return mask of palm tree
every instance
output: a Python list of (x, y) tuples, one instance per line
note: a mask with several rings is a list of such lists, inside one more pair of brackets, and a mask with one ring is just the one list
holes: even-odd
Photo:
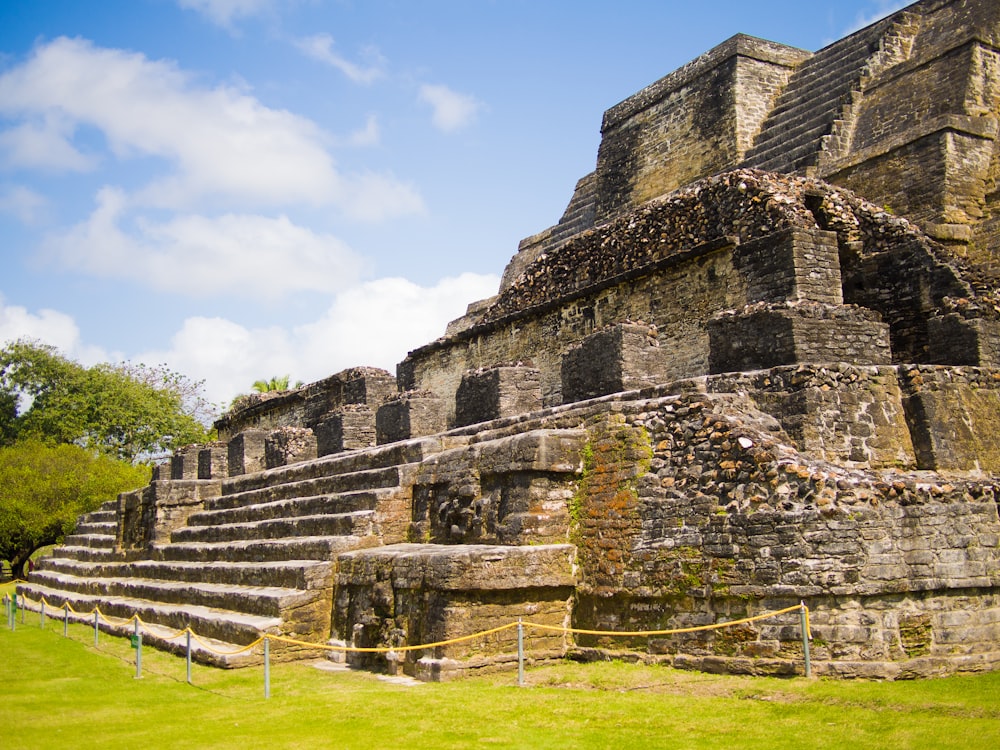
[(274, 376), (267, 380), (258, 380), (253, 383), (252, 388), (255, 392), (262, 393), (290, 390), (290, 387), (299, 388), (304, 384), (298, 380), (294, 386), (290, 386), (290, 376), (286, 374), (283, 376)]

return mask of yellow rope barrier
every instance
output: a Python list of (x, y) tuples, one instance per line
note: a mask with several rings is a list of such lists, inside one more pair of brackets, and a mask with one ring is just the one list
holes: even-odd
[(271, 641), (341, 652), (372, 653), (405, 652), (434, 648), (472, 640), (517, 627), (518, 623), (514, 622), (494, 628), (468, 635), (431, 643), (407, 646), (383, 647), (355, 647), (313, 643), (291, 639), (281, 636), (267, 636)]
[[(127, 619), (115, 618), (105, 615), (96, 605), (88, 614), (73, 610), (68, 601), (61, 607), (56, 607), (51, 611), (58, 611), (65, 608), (77, 615), (96, 615), (110, 625), (126, 625), (134, 621), (162, 640), (172, 640), (188, 632), (204, 650), (218, 655), (231, 656), (247, 652), (266, 640), (318, 650), (354, 653), (402, 653), (442, 647), (485, 637), (521, 626), (551, 632), (561, 632), (566, 634), (611, 637), (647, 637), (709, 631), (751, 623), (798, 611), (804, 614), (806, 626), (806, 637), (811, 640), (810, 609), (802, 604), (763, 614), (714, 624), (681, 628), (639, 631), (617, 631), (595, 630), (549, 625), (528, 621), (514, 622), (471, 634), (425, 644), (370, 647), (340, 646), (304, 641), (276, 635), (262, 635), (250, 644), (235, 650), (219, 650), (202, 638), (188, 626), (168, 636), (154, 634), (136, 613)], [(39, 604), (51, 606), (43, 596)], [(33, 601), (21, 594), (22, 601)]]
[(263, 635), (248, 645), (236, 650), (228, 651), (224, 651), (216, 649), (192, 631), (192, 638), (200, 644), (207, 651), (220, 655), (235, 655), (247, 652), (251, 650), (265, 640)]
[(801, 611), (803, 605), (797, 605), (781, 610), (747, 618), (708, 625), (683, 628), (648, 631), (608, 631), (590, 630), (546, 625), (538, 623), (524, 622), (524, 627), (531, 627), (542, 630), (555, 631), (583, 635), (629, 637), (644, 637), (687, 633), (720, 629), (749, 623), (789, 613), (795, 611)]

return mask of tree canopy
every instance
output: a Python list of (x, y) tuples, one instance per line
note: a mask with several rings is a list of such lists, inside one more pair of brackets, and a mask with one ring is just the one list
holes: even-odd
[(79, 445), (101, 454), (133, 462), (139, 459), (169, 452), (180, 446), (207, 440), (206, 429), (198, 417), (206, 418), (207, 404), (200, 396), (200, 383), (194, 383), (162, 366), (154, 367), (130, 364), (101, 364), (87, 368), (65, 357), (52, 347), (35, 341), (19, 340), (0, 349), (0, 445), (9, 445), (28, 439)]
[(188, 444), (207, 441), (208, 405), (200, 395), (201, 385), (165, 368), (131, 364), (101, 364), (88, 368), (63, 356), (54, 348), (36, 341), (20, 340), (0, 348), (0, 557), (10, 560), (15, 575), (21, 576), (24, 563), (37, 548), (58, 542), (74, 528), (78, 516), (125, 491), (144, 485), (149, 479), (149, 467), (140, 463)]
[(150, 470), (148, 466), (130, 464), (76, 445), (51, 445), (36, 439), (29, 439), (0, 448), (0, 558), (9, 560), (15, 577), (22, 577), (24, 564), (35, 550), (43, 546), (56, 543), (73, 530), (79, 515), (97, 509), (104, 501), (115, 498), (117, 494), (143, 485), (149, 480)]

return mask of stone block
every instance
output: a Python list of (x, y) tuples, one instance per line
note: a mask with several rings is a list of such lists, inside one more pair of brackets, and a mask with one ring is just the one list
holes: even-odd
[(317, 424), (314, 430), (317, 441), (317, 454), (321, 456), (344, 451), (369, 447), (376, 445), (375, 412), (365, 404), (346, 405), (341, 411), (329, 416)]
[(387, 372), (371, 368), (359, 368), (355, 370), (349, 370), (344, 372), (343, 399), (344, 405), (364, 405), (374, 412), (384, 401), (397, 393), (396, 378)]
[(283, 427), (269, 433), (264, 439), (266, 468), (274, 468), (317, 458), (317, 439), (312, 430), (304, 427)]
[(170, 481), (154, 481), (144, 488), (119, 495), (118, 502), (118, 524), (116, 546), (127, 555), (147, 550), (154, 545), (169, 542), (171, 533), (185, 525), (188, 518), (192, 513), (202, 510), (206, 499), (217, 497), (221, 494), (221, 480), (174, 480)]
[(220, 442), (216, 442), (201, 447), (198, 453), (198, 479), (212, 479), (224, 478), (228, 476), (228, 444)]
[(889, 329), (874, 312), (859, 307), (807, 303), (791, 305), (753, 305), (735, 313), (728, 312), (717, 315), (708, 322), (709, 342), (709, 372), (716, 373), (756, 370), (799, 363), (845, 363), (857, 365), (882, 365), (891, 363)]
[(518, 365), (514, 366), (501, 366), (470, 371), (464, 374), (456, 395), (456, 411), (455, 426), (459, 427), (509, 416), (531, 412), (541, 408), (542, 403), (539, 371), (533, 367)]
[(1000, 434), (995, 427), (1000, 421), (1000, 370), (980, 368), (959, 368), (920, 366), (902, 367), (901, 380), (905, 396), (906, 411), (920, 468), (935, 470), (977, 471), (1000, 472)]
[(188, 479), (198, 479), (198, 454), (201, 446), (193, 445), (176, 450), (171, 458), (170, 463), (170, 478), (175, 480)]
[(578, 345), (569, 349), (562, 358), (561, 373), (563, 403), (569, 403), (608, 394), (639, 389), (662, 383), (668, 380), (670, 351), (659, 346), (658, 332), (655, 326), (635, 323), (621, 323), (604, 329), (587, 337)]
[(734, 252), (734, 264), (746, 280), (748, 303), (810, 301), (836, 305), (843, 304), (842, 285), (837, 234), (830, 231), (794, 229), (772, 234), (760, 239), (740, 244)]
[(379, 445), (441, 432), (447, 429), (447, 409), (443, 400), (431, 392), (421, 391), (407, 391), (384, 403), (376, 412), (376, 440)]
[(241, 432), (233, 437), (228, 443), (228, 458), (229, 476), (235, 476), (256, 472), (266, 468), (265, 455), (265, 442), (266, 432), (262, 430), (250, 429)]
[[(574, 588), (573, 547), (567, 544), (520, 547), (484, 545), (449, 546), (414, 544), (400, 544), (341, 554), (337, 559), (337, 593), (333, 617), (334, 637), (360, 647), (389, 646), (432, 642), (471, 634), (522, 618), (557, 627), (565, 625)], [(512, 666), (516, 662), (517, 636), (513, 628), (486, 639), (466, 641), (436, 648), (432, 653), (402, 652), (392, 666), (385, 663), (385, 655), (351, 654), (347, 660), (356, 666), (390, 667), (425, 680), (443, 680), (475, 670)], [(563, 632), (536, 632), (526, 643), (526, 656), (535, 661), (563, 656), (568, 643)]]
[(928, 361), (933, 364), (966, 366), (1000, 367), (1000, 325), (997, 321), (978, 318), (966, 319), (956, 312), (950, 314), (929, 318), (927, 322), (929, 347)]

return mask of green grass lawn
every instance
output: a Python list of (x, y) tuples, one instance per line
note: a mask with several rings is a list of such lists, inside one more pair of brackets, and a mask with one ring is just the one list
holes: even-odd
[(560, 665), (528, 669), (526, 688), (518, 688), (514, 672), (441, 684), (394, 685), (366, 672), (325, 672), (308, 663), (271, 664), (271, 699), (264, 700), (263, 667), (229, 671), (194, 665), (192, 686), (185, 682), (185, 660), (144, 647), (142, 679), (135, 679), (134, 653), (126, 640), (102, 633), (95, 649), (92, 628), (72, 624), (65, 639), (60, 621), (48, 620), (43, 631), (37, 613), (30, 612), (14, 632), (0, 626), (3, 673), (0, 683), (0, 747), (7, 749), (152, 747), (159, 748), (389, 748), (525, 747), (530, 748), (845, 748), (955, 748), (1000, 746), (1000, 673), (913, 682), (881, 683), (715, 676), (620, 663)]

